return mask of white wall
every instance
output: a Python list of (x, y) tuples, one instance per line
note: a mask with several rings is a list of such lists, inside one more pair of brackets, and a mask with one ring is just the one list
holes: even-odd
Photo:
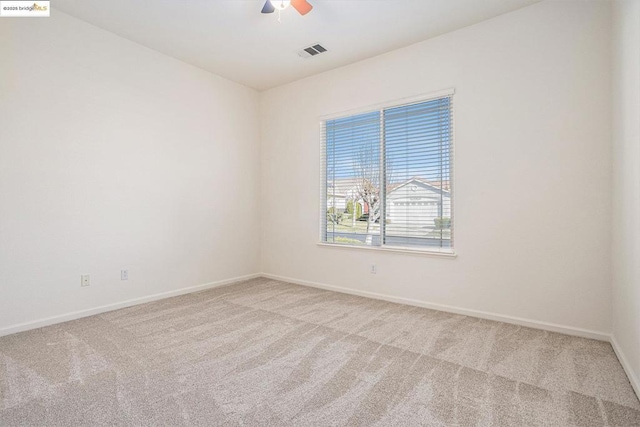
[[(16, 324), (172, 290), (259, 272), (259, 226), (256, 197), (259, 190), (259, 156), (258, 93), (108, 33), (53, 9), (51, 19), (2, 19), (0, 32), (0, 331)], [(80, 274), (91, 274), (91, 287), (80, 288)], [(120, 269), (129, 268), (129, 281), (120, 281)]]
[[(610, 4), (606, 2), (547, 1), (390, 53), (267, 91), (261, 98), (262, 124), (262, 268), (265, 273), (323, 284), (517, 317), (607, 333), (611, 328), (610, 253), (611, 194), (610, 111)], [(455, 87), (455, 194), (456, 249), (459, 255), (456, 259), (318, 246), (319, 213), (319, 116), (444, 89)], [(377, 264), (378, 274), (369, 274), (369, 264)]]
[(613, 176), (614, 186), (613, 211), (613, 335), (636, 392), (640, 394), (640, 179), (640, 3), (636, 0), (618, 0), (613, 3), (613, 102)]
[[(445, 305), (608, 333), (611, 328), (611, 202), (609, 2), (547, 1), (446, 35), (263, 93), (259, 116), (258, 93), (130, 42), (54, 10), (50, 19), (3, 19), (0, 30), (0, 332), (20, 323), (263, 271), (280, 276)], [(459, 255), (454, 259), (317, 246), (319, 185), (318, 116), (448, 88), (455, 87), (456, 165), (456, 249)], [(615, 293), (614, 331), (629, 357), (638, 360), (638, 308), (630, 299), (638, 300), (637, 238), (616, 225), (613, 248), (619, 253)], [(620, 182), (613, 224), (631, 224), (640, 209), (637, 198), (622, 197), (626, 187), (636, 195), (640, 166), (619, 154), (639, 147), (621, 133), (625, 125), (618, 124), (615, 182)], [(635, 114), (621, 88), (638, 84), (625, 67), (616, 105), (630, 118)], [(618, 58), (632, 58), (628, 31), (618, 34)], [(80, 274), (91, 274), (92, 286), (80, 289)], [(130, 280), (119, 281), (121, 268), (129, 268)], [(367, 273), (372, 262), (379, 268), (376, 276)]]

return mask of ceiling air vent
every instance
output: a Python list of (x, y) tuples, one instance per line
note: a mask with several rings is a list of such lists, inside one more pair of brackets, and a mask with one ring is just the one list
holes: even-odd
[(328, 50), (321, 45), (319, 44), (314, 44), (314, 45), (304, 48), (297, 52), (300, 57), (305, 58), (310, 58), (314, 56), (316, 56), (327, 51)]

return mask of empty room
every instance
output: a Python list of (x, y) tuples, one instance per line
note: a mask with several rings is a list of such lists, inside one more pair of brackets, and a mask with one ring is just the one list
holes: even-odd
[(0, 426), (640, 426), (640, 0), (0, 0)]

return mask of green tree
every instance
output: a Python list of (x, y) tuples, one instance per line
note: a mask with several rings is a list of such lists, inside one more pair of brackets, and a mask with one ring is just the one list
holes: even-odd
[(327, 220), (332, 223), (335, 224), (339, 224), (342, 220), (343, 214), (342, 212), (338, 212), (334, 207), (330, 207), (327, 211)]
[(354, 203), (356, 207), (355, 211), (355, 215), (354, 219), (356, 220), (360, 218), (362, 215), (362, 205), (359, 203), (355, 203), (354, 199), (350, 199), (347, 203), (347, 211), (350, 215), (354, 216)]

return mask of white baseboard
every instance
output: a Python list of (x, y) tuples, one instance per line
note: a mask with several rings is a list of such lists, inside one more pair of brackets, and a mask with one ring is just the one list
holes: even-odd
[(503, 322), (538, 329), (539, 329), (608, 342), (610, 341), (610, 335), (606, 333), (551, 323), (505, 315), (463, 308), (390, 295), (358, 290), (337, 286), (324, 284), (302, 280), (262, 272), (261, 276), (267, 278), (317, 288), (397, 303), (421, 307), (479, 318)]
[(397, 303), (421, 307), (458, 314), (513, 324), (576, 336), (610, 342), (617, 356), (627, 375), (636, 395), (640, 397), (640, 381), (625, 356), (614, 335), (578, 328), (516, 317), (463, 308), (377, 293), (357, 290), (343, 287), (302, 280), (266, 273), (257, 273), (218, 281), (151, 295), (83, 310), (68, 313), (14, 325), (0, 329), (0, 337), (12, 334), (94, 315), (136, 305), (213, 288), (220, 287), (255, 278), (262, 277), (322, 289)]
[[(246, 280), (261, 277), (317, 288), (397, 303), (421, 307), (474, 317), (497, 321), (593, 339), (611, 342), (618, 355), (622, 354), (610, 334), (578, 328), (499, 314), (469, 309), (383, 294), (324, 284), (266, 273), (258, 273), (238, 277), (151, 295), (83, 310), (72, 312), (24, 323), (14, 325), (0, 329), (0, 336), (7, 335), (106, 312), (171, 297), (227, 285)], [(628, 370), (628, 363), (624, 368)]]
[(247, 275), (223, 280), (179, 289), (132, 299), (120, 302), (72, 312), (5, 327), (0, 329), (0, 337), (12, 334), (42, 327), (90, 316), (102, 313), (132, 306), (163, 299), (227, 285), (246, 280), (261, 277), (261, 274), (251, 274)]
[(615, 352), (617, 357), (625, 371), (630, 382), (637, 396), (640, 400), (640, 381), (636, 373), (634, 372), (616, 338), (613, 334), (610, 337), (610, 342)]

